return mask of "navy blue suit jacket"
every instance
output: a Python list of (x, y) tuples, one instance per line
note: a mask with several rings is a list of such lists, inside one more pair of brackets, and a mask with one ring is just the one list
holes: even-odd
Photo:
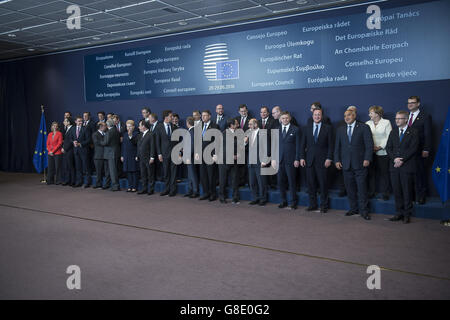
[(300, 160), (301, 136), (301, 130), (297, 127), (292, 124), (290, 125), (285, 138), (283, 138), (282, 130), (284, 126), (280, 125), (279, 132), (279, 160), (280, 164), (286, 163), (293, 166), (294, 162)]
[(309, 123), (304, 129), (302, 134), (301, 145), (300, 158), (306, 160), (306, 166), (310, 167), (316, 162), (322, 165), (324, 165), (326, 159), (333, 159), (334, 146), (332, 130), (332, 127), (322, 122), (319, 133), (317, 144), (314, 140), (313, 129), (313, 123)]

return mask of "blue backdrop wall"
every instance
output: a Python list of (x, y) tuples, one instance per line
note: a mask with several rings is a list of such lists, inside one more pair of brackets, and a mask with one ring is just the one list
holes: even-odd
[[(0, 63), (0, 141), (1, 145), (0, 170), (7, 171), (33, 172), (32, 158), (40, 117), (40, 104), (45, 105), (46, 111), (47, 125), (52, 121), (62, 121), (64, 110), (68, 110), (77, 115), (89, 110), (96, 118), (96, 112), (102, 110), (119, 114), (123, 120), (140, 118), (140, 109), (145, 106), (160, 115), (163, 109), (171, 109), (180, 114), (182, 119), (191, 114), (193, 109), (209, 109), (213, 111), (218, 103), (224, 104), (226, 116), (238, 116), (237, 108), (240, 103), (248, 104), (251, 114), (259, 116), (259, 106), (266, 105), (270, 107), (277, 105), (292, 112), (300, 124), (306, 124), (306, 119), (310, 116), (309, 107), (312, 102), (319, 100), (334, 123), (340, 121), (347, 106), (354, 105), (359, 108), (359, 118), (364, 121), (368, 120), (367, 110), (370, 105), (381, 105), (385, 109), (387, 118), (392, 121), (395, 111), (406, 108), (407, 97), (418, 94), (422, 100), (422, 108), (432, 114), (434, 151), (436, 150), (445, 119), (447, 107), (450, 103), (450, 80), (429, 81), (305, 89), (189, 96), (167, 98), (86, 102), (84, 91), (84, 56), (109, 51), (136, 48), (148, 45), (219, 34), (328, 17), (339, 14), (339, 10), (231, 27), (126, 43), (115, 45), (3, 62)], [(385, 6), (398, 6), (422, 1), (396, 1)], [(346, 9), (348, 13), (360, 12), (361, 8)], [(428, 63), (425, 56), (422, 63)], [(430, 192), (436, 194), (432, 186)]]

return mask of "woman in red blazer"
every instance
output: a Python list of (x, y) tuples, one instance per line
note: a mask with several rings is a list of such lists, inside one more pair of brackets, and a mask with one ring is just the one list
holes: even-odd
[(62, 134), (59, 130), (59, 125), (57, 122), (53, 122), (51, 126), (51, 133), (47, 137), (48, 168), (47, 183), (49, 185), (55, 183), (55, 175), (56, 177), (56, 183), (57, 185), (61, 183), (61, 174), (62, 154), (61, 150), (63, 142), (63, 138)]

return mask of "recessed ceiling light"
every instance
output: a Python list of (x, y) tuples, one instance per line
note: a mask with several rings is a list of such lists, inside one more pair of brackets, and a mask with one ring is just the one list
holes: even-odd
[(96, 40), (100, 40), (102, 38), (98, 37), (94, 37), (91, 39)]
[(31, 51), (35, 51), (35, 49), (33, 48), (29, 48), (26, 50)]
[(85, 17), (84, 20), (89, 22), (94, 21), (94, 19), (90, 17)]
[(178, 22), (178, 24), (183, 26), (189, 24), (185, 21), (182, 21)]
[(13, 38), (17, 36), (14, 34), (8, 34), (8, 37), (12, 37)]
[(309, 2), (306, 0), (299, 0), (295, 2), (298, 4), (305, 4)]

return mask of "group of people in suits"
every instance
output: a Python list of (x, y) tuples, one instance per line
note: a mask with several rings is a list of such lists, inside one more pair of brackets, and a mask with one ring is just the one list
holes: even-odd
[[(348, 197), (350, 209), (346, 216), (358, 214), (370, 221), (368, 202), (378, 180), (385, 201), (389, 196), (388, 191), (392, 183), (397, 213), (391, 220), (409, 222), (414, 200), (424, 204), (426, 190), (424, 168), (424, 159), (429, 156), (431, 140), (431, 116), (420, 110), (420, 97), (413, 96), (408, 99), (408, 111), (396, 112), (395, 123), (398, 128), (393, 130), (389, 120), (383, 118), (383, 109), (377, 105), (369, 108), (370, 120), (365, 123), (358, 120), (356, 107), (352, 106), (345, 111), (343, 122), (334, 130), (320, 103), (316, 102), (311, 105), (311, 117), (304, 128), (300, 128), (295, 118), (288, 112), (276, 106), (270, 111), (267, 106), (260, 107), (260, 119), (250, 117), (246, 104), (238, 106), (239, 117), (226, 117), (223, 105), (217, 105), (214, 119), (209, 110), (196, 110), (186, 120), (190, 149), (179, 151), (179, 162), (172, 161), (172, 151), (179, 141), (172, 141), (171, 137), (180, 126), (179, 117), (170, 110), (162, 111), (162, 121), (148, 108), (141, 109), (142, 119), (137, 123), (138, 133), (134, 120), (128, 120), (124, 125), (118, 116), (113, 114), (98, 113), (98, 122), (94, 124), (88, 111), (73, 120), (70, 113), (65, 113), (64, 126), (59, 132), (58, 123), (54, 122), (47, 140), (49, 162), (48, 183), (88, 187), (92, 184), (91, 175), (95, 166), (97, 180), (93, 187), (120, 191), (119, 182), (120, 172), (127, 175), (128, 191), (140, 194), (154, 194), (156, 180), (164, 181), (164, 188), (160, 196), (175, 196), (177, 192), (177, 169), (183, 156), (188, 160), (183, 163), (187, 169), (188, 193), (183, 196), (203, 200), (227, 202), (227, 186), (232, 189), (232, 203), (239, 203), (239, 187), (244, 183), (248, 183), (252, 194), (250, 205), (265, 205), (268, 200), (268, 189), (277, 183), (280, 193), (280, 208), (296, 209), (298, 204), (297, 193), (299, 167), (305, 167), (309, 202), (308, 211), (319, 210), (324, 213), (328, 210), (329, 169), (333, 166), (343, 173), (343, 182)], [(211, 129), (221, 130), (223, 147), (228, 139), (232, 138), (234, 148), (219, 152), (210, 145), (215, 141)], [(278, 157), (271, 155), (271, 144), (278, 143)], [(256, 161), (249, 161), (251, 148), (257, 151)], [(201, 134), (201, 147), (195, 145), (196, 134)], [(271, 132), (278, 129), (278, 140), (271, 139)], [(243, 129), (245, 136), (233, 135), (237, 129)], [(236, 139), (242, 137), (244, 148), (240, 149)], [(262, 173), (268, 169), (274, 169), (275, 174)], [(140, 176), (141, 190), (137, 189)], [(261, 135), (267, 143), (261, 144)], [(200, 196), (200, 184), (204, 192)]]

